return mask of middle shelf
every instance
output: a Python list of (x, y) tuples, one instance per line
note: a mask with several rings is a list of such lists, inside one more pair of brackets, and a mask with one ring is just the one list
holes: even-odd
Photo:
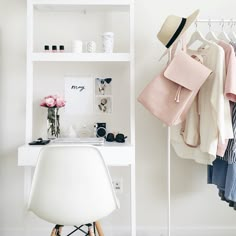
[(32, 53), (32, 61), (48, 61), (75, 62), (77, 61), (86, 62), (129, 62), (131, 58), (129, 53)]

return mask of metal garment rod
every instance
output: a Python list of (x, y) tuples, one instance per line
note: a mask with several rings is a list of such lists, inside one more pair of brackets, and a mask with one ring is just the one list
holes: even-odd
[(221, 22), (226, 23), (236, 23), (236, 20), (232, 19), (226, 19), (228, 20), (222, 19), (198, 19), (194, 22), (199, 23), (223, 23)]

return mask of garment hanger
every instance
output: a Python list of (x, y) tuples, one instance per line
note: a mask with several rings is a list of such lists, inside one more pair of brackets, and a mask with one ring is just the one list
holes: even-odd
[(199, 41), (202, 43), (204, 44), (202, 45), (207, 45), (211, 44), (210, 41), (207, 40), (198, 29), (197, 25), (197, 21), (196, 20), (195, 25), (196, 29), (194, 33), (192, 34), (190, 39), (188, 43), (187, 44), (187, 48), (188, 48), (196, 42)]
[(234, 23), (232, 18), (230, 23), (231, 25), (230, 26), (230, 30), (228, 34), (228, 35), (231, 40), (231, 41), (236, 42), (236, 34), (233, 29), (233, 26), (235, 26), (235, 21)]
[(217, 43), (219, 40), (215, 34), (211, 29), (211, 20), (210, 18), (208, 22), (209, 30), (205, 37), (207, 40), (212, 40), (212, 41)]
[(222, 19), (221, 23), (222, 27), (222, 31), (221, 32), (218, 36), (219, 39), (224, 41), (228, 43), (231, 41), (229, 37), (224, 30), (224, 19)]

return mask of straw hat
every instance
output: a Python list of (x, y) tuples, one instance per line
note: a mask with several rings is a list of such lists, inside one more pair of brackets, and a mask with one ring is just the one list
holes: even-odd
[(197, 10), (193, 12), (189, 17), (185, 18), (173, 15), (168, 16), (157, 35), (157, 37), (162, 43), (166, 48), (169, 48), (189, 27), (196, 19), (199, 13), (199, 10)]

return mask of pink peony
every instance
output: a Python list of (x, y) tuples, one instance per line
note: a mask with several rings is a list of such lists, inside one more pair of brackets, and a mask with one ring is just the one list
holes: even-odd
[(47, 107), (46, 103), (45, 98), (41, 101), (40, 106)]
[(56, 104), (56, 100), (55, 99), (51, 97), (47, 97), (46, 99), (45, 97), (45, 102), (47, 107), (54, 107)]
[(46, 96), (45, 99), (52, 98), (53, 98), (55, 101), (58, 96), (56, 95), (48, 95), (50, 96)]
[(56, 107), (60, 107), (58, 108), (63, 107), (65, 106), (65, 100), (61, 97), (58, 96), (56, 99)]

